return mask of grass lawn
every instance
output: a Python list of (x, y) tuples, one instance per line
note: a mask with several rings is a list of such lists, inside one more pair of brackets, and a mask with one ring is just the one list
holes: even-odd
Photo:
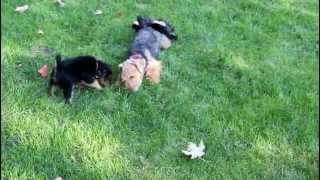
[[(318, 2), (314, 0), (182, 0), (117, 1), (95, 0), (66, 0), (65, 8), (54, 6), (53, 0), (2, 0), (1, 6), (1, 179), (53, 179), (56, 175), (66, 179), (317, 179), (319, 163), (318, 78), (319, 35), (318, 30)], [(172, 47), (161, 53), (160, 58), (164, 65), (161, 84), (152, 85), (146, 81), (137, 93), (131, 94), (114, 85), (101, 91), (88, 90), (76, 90), (72, 106), (65, 105), (61, 93), (54, 97), (47, 97), (47, 78), (38, 77), (37, 69), (44, 64), (53, 65), (55, 54), (61, 53), (63, 57), (91, 54), (111, 64), (116, 77), (118, 64), (123, 61), (134, 34), (130, 27), (137, 14), (166, 19), (175, 26), (179, 39)], [(190, 160), (184, 157), (181, 152), (190, 140), (198, 143), (202, 138), (206, 146), (206, 153), (202, 159)], [(17, 5), (29, 4), (29, 9), (22, 14), (14, 12)], [(99, 16), (92, 15), (97, 7), (104, 12)], [(36, 34), (39, 28), (43, 30), (43, 35)]]

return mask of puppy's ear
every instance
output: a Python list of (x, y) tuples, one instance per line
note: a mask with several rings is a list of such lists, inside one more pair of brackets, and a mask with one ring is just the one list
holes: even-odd
[(132, 30), (133, 28), (136, 33), (140, 28), (139, 22), (138, 21), (134, 21), (132, 24)]
[(135, 67), (139, 72), (140, 73), (144, 73), (145, 61), (141, 60), (136, 60), (129, 62), (135, 66)]

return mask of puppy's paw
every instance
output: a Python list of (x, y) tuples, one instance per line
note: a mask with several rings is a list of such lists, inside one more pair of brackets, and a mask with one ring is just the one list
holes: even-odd
[(72, 103), (71, 99), (66, 99), (65, 102), (65, 104), (67, 104), (71, 105)]
[(85, 81), (81, 81), (80, 84), (93, 88), (98, 90), (102, 90), (103, 89), (100, 85), (97, 79), (96, 79), (91, 83), (86, 83)]
[(98, 90), (102, 90), (103, 89), (100, 85), (96, 87), (93, 87)]
[(160, 61), (151, 61), (151, 63), (150, 61), (146, 70), (146, 78), (150, 81), (156, 84), (160, 82), (161, 66), (161, 65)]
[(160, 83), (160, 75), (148, 74), (150, 75), (146, 75), (146, 79), (153, 83), (157, 84)]
[(48, 90), (48, 96), (53, 96), (56, 88), (55, 86), (50, 86)]

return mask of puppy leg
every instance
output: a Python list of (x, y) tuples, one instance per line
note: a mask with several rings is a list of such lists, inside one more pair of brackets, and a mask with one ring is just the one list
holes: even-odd
[(54, 95), (55, 89), (56, 91), (56, 86), (54, 84), (53, 79), (50, 79), (49, 83), (48, 94), (50, 96)]
[(54, 93), (56, 89), (55, 81), (56, 79), (55, 80), (56, 70), (56, 66), (52, 71), (50, 75), (49, 85), (48, 90), (48, 95), (50, 96), (54, 95)]
[(147, 79), (154, 83), (159, 83), (160, 81), (161, 66), (161, 62), (155, 59), (151, 54), (149, 50), (145, 50), (144, 54), (148, 62), (146, 70), (146, 75)]
[(66, 105), (67, 104), (71, 104), (73, 93), (73, 87), (72, 83), (67, 83), (63, 88), (63, 92), (65, 100)]
[(154, 83), (159, 83), (160, 81), (161, 66), (161, 62), (156, 60), (151, 60), (151, 62), (150, 60), (146, 69), (146, 76), (148, 80)]
[(171, 40), (164, 35), (162, 35), (161, 42), (160, 43), (160, 47), (163, 49), (168, 49), (171, 45)]
[(51, 86), (50, 86), (48, 94), (50, 95), (48, 96), (53, 96), (56, 89), (56, 87), (57, 86), (53, 85)]

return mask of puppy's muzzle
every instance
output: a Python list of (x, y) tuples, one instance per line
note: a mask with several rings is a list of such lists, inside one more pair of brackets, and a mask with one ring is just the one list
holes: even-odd
[(125, 83), (127, 82), (124, 80), (120, 80), (119, 83), (120, 81), (120, 86), (124, 87), (125, 89), (131, 92), (135, 92), (138, 91), (139, 88), (137, 87), (132, 87)]
[(111, 79), (110, 78), (102, 77), (98, 77), (96, 78), (99, 83), (102, 87), (104, 87), (110, 84), (111, 83)]

